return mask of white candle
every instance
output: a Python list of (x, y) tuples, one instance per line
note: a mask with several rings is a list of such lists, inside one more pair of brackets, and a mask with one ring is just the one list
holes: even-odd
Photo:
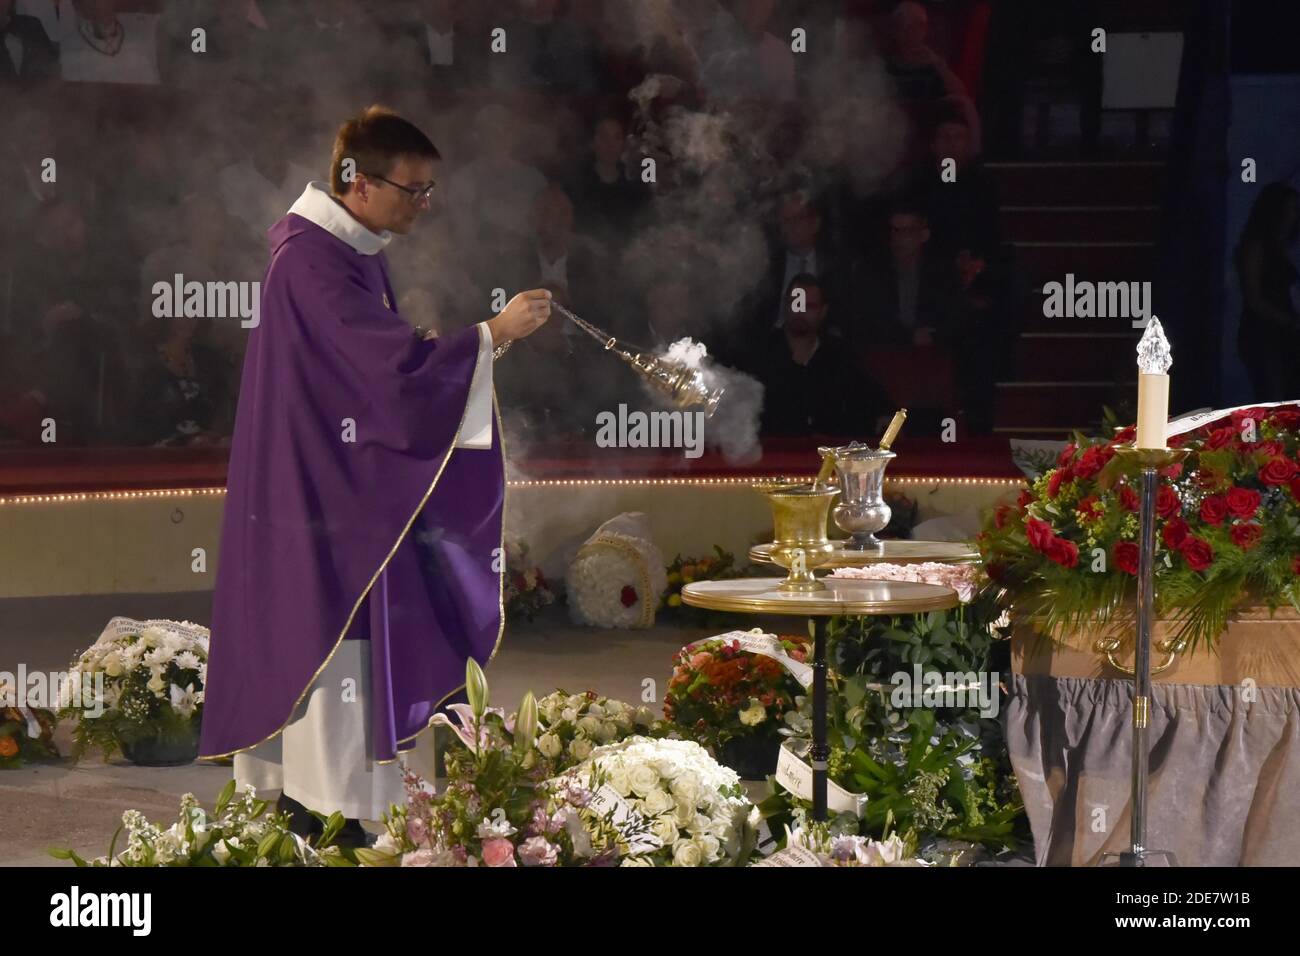
[(1172, 364), (1169, 346), (1158, 319), (1152, 316), (1137, 347), (1139, 372), (1138, 385), (1138, 406), (1136, 432), (1136, 448), (1163, 449), (1167, 447), (1169, 380), (1168, 371)]

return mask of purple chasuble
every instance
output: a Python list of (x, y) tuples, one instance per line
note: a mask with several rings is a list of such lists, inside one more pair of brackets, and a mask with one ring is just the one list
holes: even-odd
[(466, 658), (488, 664), (503, 630), (501, 563), (504, 479), (499, 420), (494, 414), (490, 449), (457, 448), (481, 343), (477, 325), (430, 341), (421, 341), (397, 314), (382, 252), (366, 255), (309, 219), (290, 213), (270, 229), (271, 261), (262, 289), (260, 324), (250, 332), (231, 452), (213, 611), (200, 755), (211, 759), (254, 747), (281, 732), (343, 638), (371, 640), (373, 757), (386, 762), (410, 747), (438, 709), (463, 689)]

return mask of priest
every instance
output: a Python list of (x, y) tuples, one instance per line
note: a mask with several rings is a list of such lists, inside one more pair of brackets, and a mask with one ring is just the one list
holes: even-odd
[(305, 837), (321, 830), (311, 811), (348, 817), (339, 842), (358, 847), (365, 839), (359, 820), (379, 818), (390, 804), (404, 801), (399, 755), (412, 749), (436, 713), (462, 691), (467, 658), (488, 664), (503, 631), (503, 458), (492, 384), (493, 349), (536, 330), (550, 315), (550, 292), (522, 291), (491, 319), (439, 337), (415, 328), (398, 315), (383, 250), (394, 236), (408, 233), (435, 190), (440, 154), (419, 128), (385, 108), (372, 107), (341, 126), (334, 143), (329, 184), (312, 182), (270, 233), (270, 264), (262, 287), (261, 314), (248, 342), (232, 446), (215, 592), (200, 751), (206, 760), (232, 756), (239, 785), (282, 791), (278, 806)]

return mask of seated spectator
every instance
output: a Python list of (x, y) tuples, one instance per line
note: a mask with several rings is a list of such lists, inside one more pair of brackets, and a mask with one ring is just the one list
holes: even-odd
[[(989, 255), (999, 246), (999, 200), (996, 182), (973, 153), (971, 131), (963, 113), (950, 110), (939, 118), (930, 140), (930, 155), (933, 165), (921, 174), (917, 192), (926, 210), (932, 236), (931, 247), (936, 254), (953, 261), (958, 253), (964, 250), (970, 255)], [(949, 159), (955, 162), (955, 181), (945, 182), (942, 177), (944, 162)]]
[[(195, 90), (211, 88), (215, 75), (226, 81), (249, 82), (271, 82), (279, 51), (274, 48), (276, 37), (258, 0), (173, 0), (164, 8), (162, 28), (167, 44), (162, 66), (165, 85)], [(205, 32), (205, 52), (195, 56), (193, 30), (201, 27)]]
[(266, 230), (284, 215), (310, 181), (325, 179), (324, 172), (293, 161), (293, 148), (298, 145), (294, 137), (294, 126), (286, 108), (281, 106), (271, 122), (265, 115), (256, 126), (250, 125), (238, 160), (222, 168), (217, 176), (217, 187), (226, 210), (246, 227), (248, 234), (246, 238), (259, 243), (264, 242)]
[(602, 244), (611, 256), (619, 255), (622, 241), (632, 230), (649, 196), (647, 188), (641, 181), (638, 170), (626, 168), (624, 158), (626, 143), (625, 128), (621, 120), (613, 116), (606, 116), (597, 122), (592, 139), (592, 155), (571, 178), (566, 189), (573, 202), (576, 231)]
[(910, 344), (921, 348), (942, 343), (954, 326), (960, 306), (953, 264), (933, 255), (929, 248), (931, 232), (925, 212), (917, 205), (900, 205), (889, 216), (888, 261), (882, 266), (866, 270), (860, 281), (860, 300), (868, 314), (854, 323), (851, 337), (858, 352), (874, 344)]
[(73, 0), (76, 19), (75, 33), (62, 39), (60, 53), (61, 76), (65, 82), (114, 83), (157, 85), (160, 81), (159, 69), (160, 17), (157, 13), (126, 12), (118, 9), (127, 6), (120, 0)]
[(925, 6), (914, 0), (905, 0), (894, 9), (891, 20), (892, 46), (885, 65), (899, 94), (926, 129), (932, 121), (934, 113), (945, 106), (962, 110), (968, 121), (975, 152), (979, 152), (980, 133), (978, 115), (964, 85), (939, 54), (928, 45), (929, 19)]
[[(881, 416), (889, 411), (889, 399), (877, 385), (854, 368), (847, 351), (827, 341), (823, 335), (828, 309), (821, 285), (814, 275), (802, 274), (793, 278), (785, 296), (785, 314), (779, 330), (769, 332), (755, 357), (754, 370), (765, 389), (760, 431), (767, 436), (829, 435), (839, 437), (864, 436), (874, 430)], [(803, 292), (803, 310), (798, 312), (796, 290)]]
[(154, 348), (139, 376), (129, 431), (136, 443), (157, 446), (195, 446), (220, 444), (229, 439), (233, 426), (234, 398), (233, 371), (229, 363), (215, 350), (203, 343), (205, 328), (201, 319), (179, 317), (160, 320), (153, 327)]
[(700, 81), (706, 95), (712, 98), (735, 99), (754, 98), (776, 103), (792, 101), (795, 95), (795, 77), (794, 54), (788, 39), (782, 40), (767, 30), (776, 8), (776, 0), (736, 0), (731, 5), (731, 12), (718, 17), (714, 30), (708, 35), (707, 54), (703, 59)]
[[(260, 280), (265, 267), (263, 247), (244, 241), (238, 223), (233, 223), (216, 196), (206, 191), (187, 195), (180, 204), (180, 234), (177, 241), (158, 248), (145, 257), (140, 269), (141, 295), (137, 313), (138, 325), (147, 324), (153, 313), (154, 284), (161, 281), (171, 283), (176, 274), (182, 275), (185, 282), (250, 282)], [(207, 327), (205, 345), (222, 353), (228, 361), (237, 362), (241, 359), (247, 334), (237, 317), (233, 316)]]
[(831, 309), (832, 325), (826, 331), (833, 336), (843, 334), (837, 323), (843, 318), (839, 314), (846, 301), (846, 283), (849, 270), (824, 236), (822, 210), (807, 191), (797, 190), (784, 194), (779, 205), (778, 242), (773, 249), (768, 273), (756, 297), (761, 312), (757, 332), (781, 327), (787, 306), (781, 290), (787, 290), (794, 275), (809, 274), (816, 278)]
[(11, 86), (25, 87), (58, 75), (58, 52), (55, 43), (46, 33), (38, 18), (16, 14), (14, 0), (0, 0), (0, 87)]

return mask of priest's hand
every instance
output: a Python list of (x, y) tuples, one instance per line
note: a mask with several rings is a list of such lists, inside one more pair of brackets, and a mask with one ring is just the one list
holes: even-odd
[(550, 315), (552, 295), (548, 289), (536, 289), (519, 293), (511, 299), (498, 315), (487, 321), (487, 326), (491, 334), (494, 347), (510, 341), (528, 336), (548, 320)]

